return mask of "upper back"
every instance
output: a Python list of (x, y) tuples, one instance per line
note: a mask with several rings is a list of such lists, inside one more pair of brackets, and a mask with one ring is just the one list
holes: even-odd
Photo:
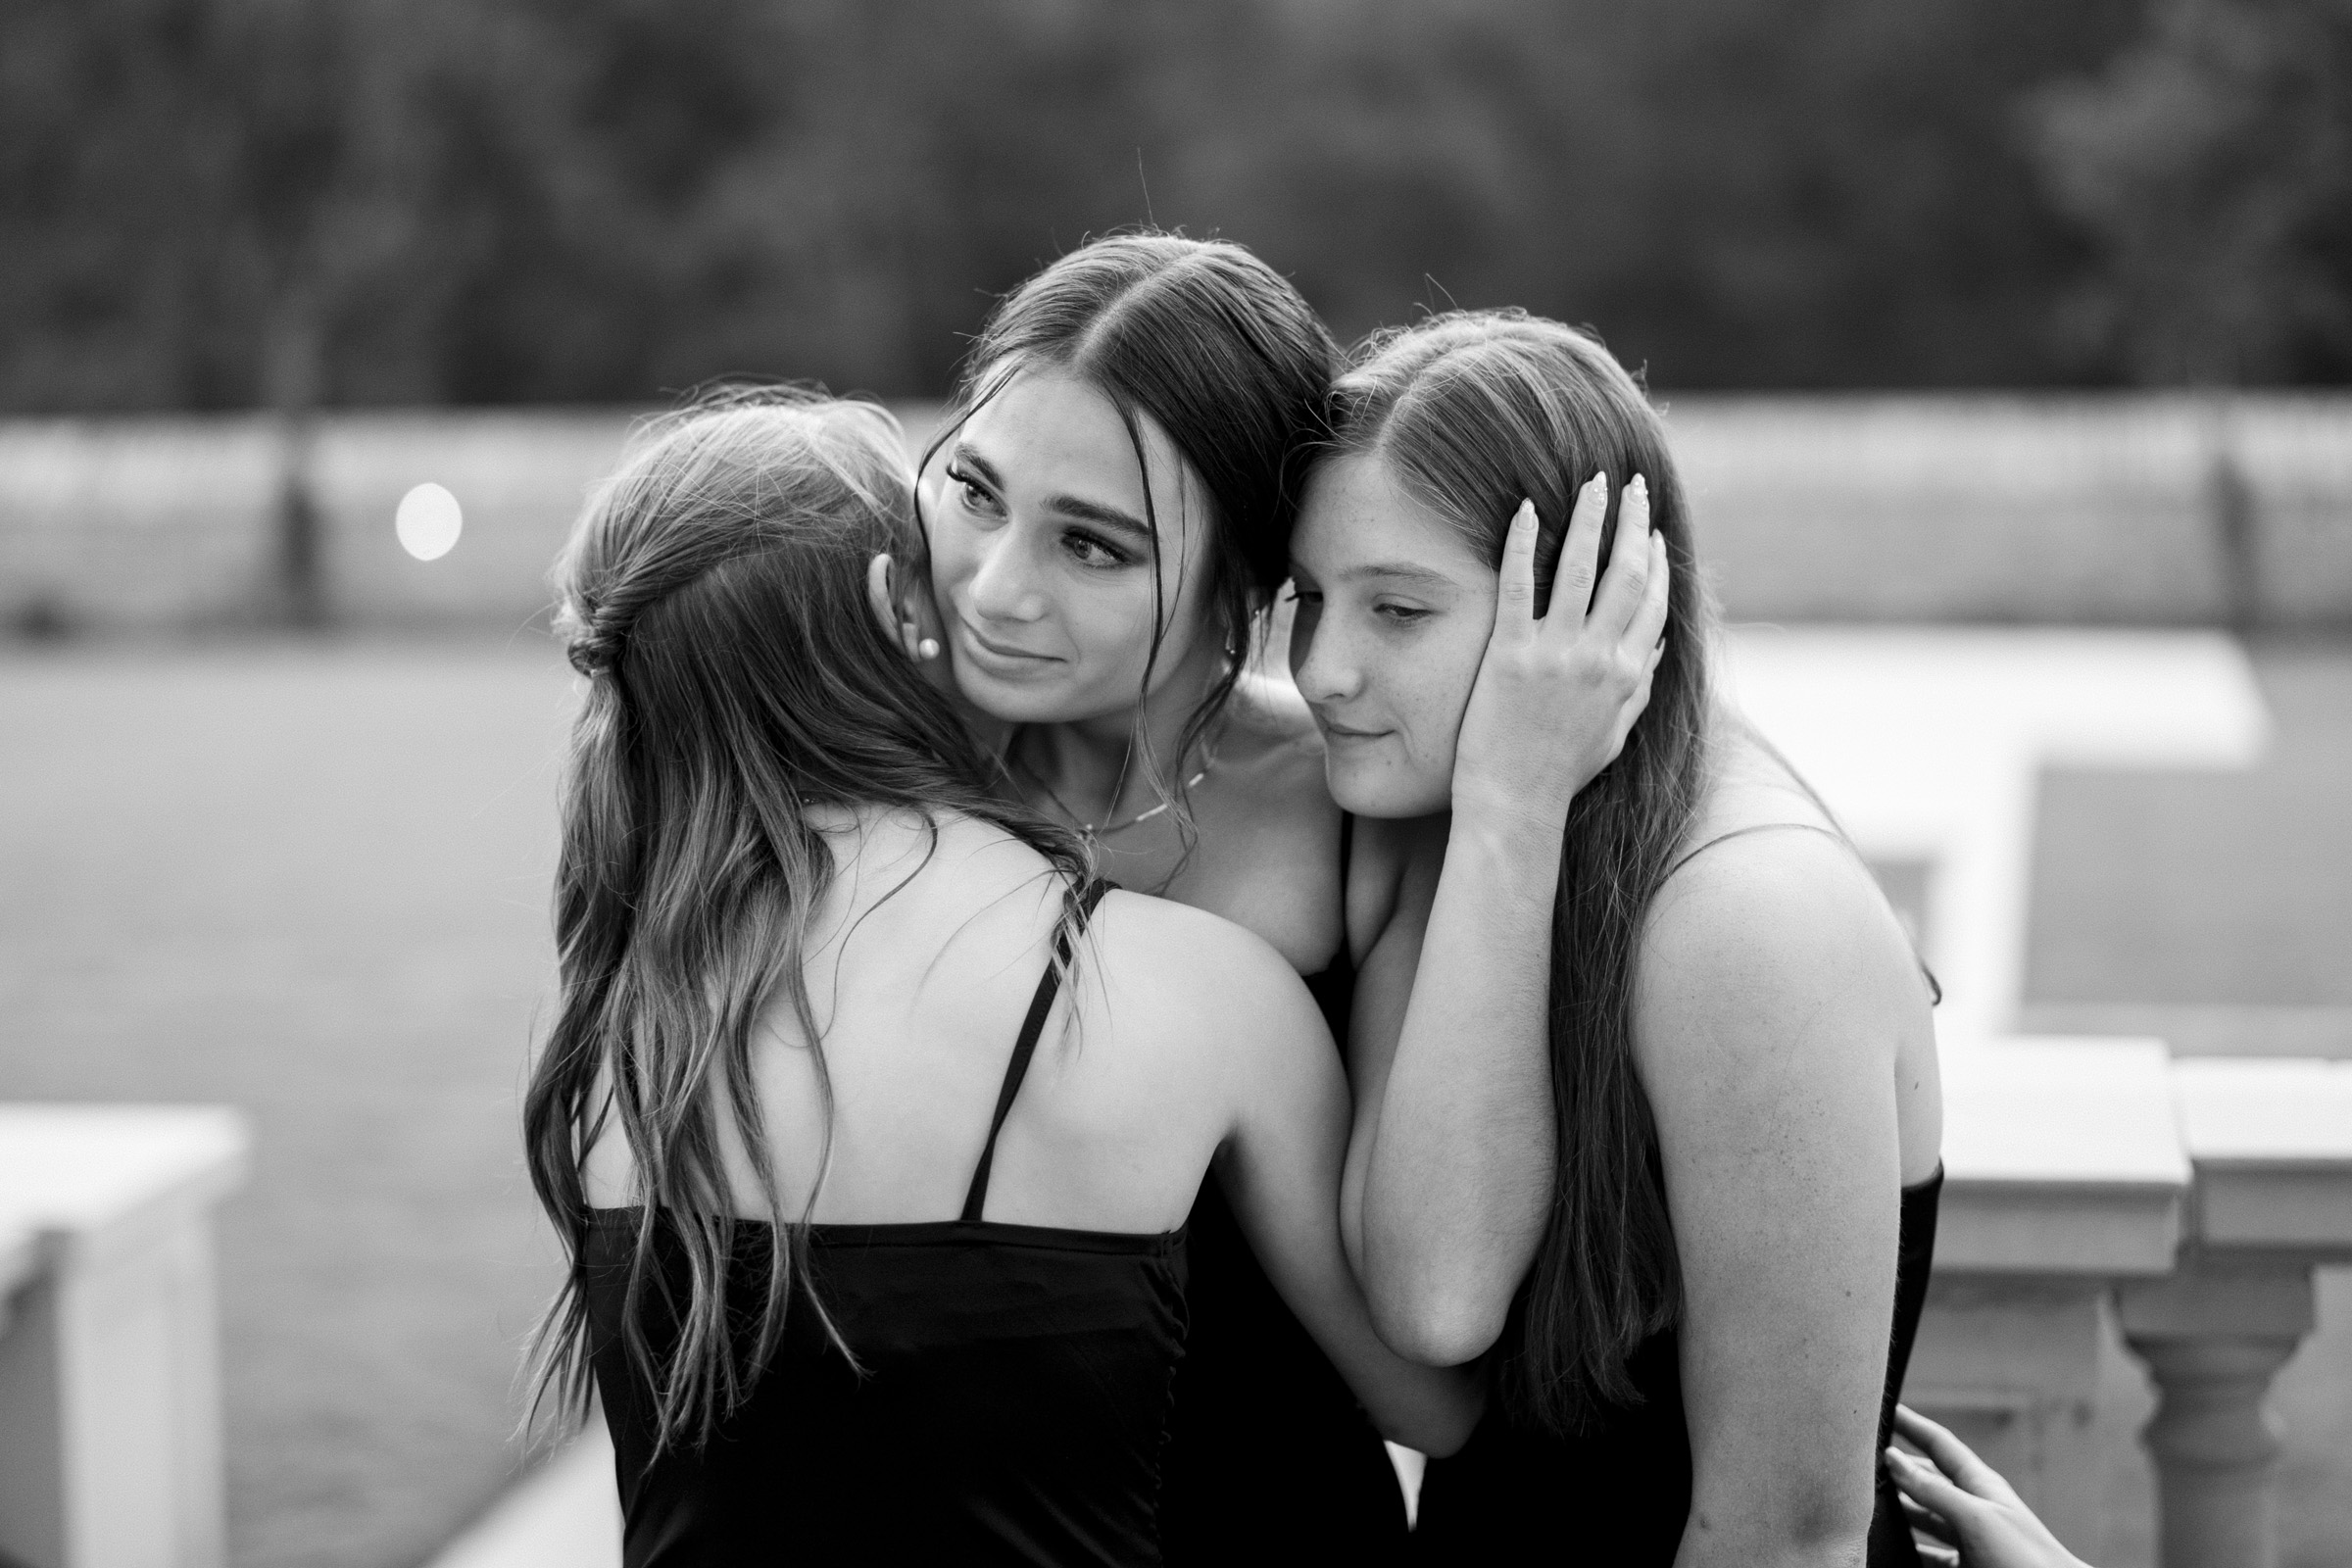
[[(808, 929), (804, 977), (820, 1043), (814, 1050), (789, 1004), (772, 1000), (761, 1019), (751, 1064), (782, 1213), (822, 1223), (880, 1224), (952, 1219), (961, 1209), (1017, 1038), (1051, 961), (1066, 890), (1039, 856), (994, 827), (959, 818), (930, 826), (904, 816), (845, 813), (828, 828), (839, 869)], [(1262, 945), (1221, 920), (1155, 899), (1113, 891), (1102, 900), (1073, 948), (1069, 983), (1058, 988), (995, 1151), (985, 1219), (1102, 1231), (1168, 1231), (1183, 1222), (1207, 1162), (1235, 1121), (1221, 1001), (1248, 1006), (1250, 987), (1289, 978)], [(627, 1150), (610, 1130), (589, 1158), (592, 1204), (630, 1202)], [(720, 1117), (736, 1213), (764, 1218), (758, 1180), (739, 1130)]]

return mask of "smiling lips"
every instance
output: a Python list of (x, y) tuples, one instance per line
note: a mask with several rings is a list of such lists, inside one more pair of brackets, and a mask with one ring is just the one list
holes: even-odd
[(1034, 667), (1061, 662), (1054, 656), (1036, 653), (996, 642), (980, 632), (967, 621), (958, 618), (957, 624), (965, 642), (975, 653), (986, 657), (983, 662), (993, 661), (1020, 667)]
[(1351, 728), (1323, 718), (1318, 714), (1326, 739), (1349, 742), (1362, 742), (1381, 738), (1391, 732), (1387, 730), (1365, 730)]

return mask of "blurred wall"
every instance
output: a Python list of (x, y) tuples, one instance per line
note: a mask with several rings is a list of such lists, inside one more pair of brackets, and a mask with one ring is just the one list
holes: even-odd
[[(2231, 453), (2250, 559), (2239, 594), (2273, 626), (2352, 626), (2352, 395), (2250, 394), (2224, 418), (2183, 396), (1675, 397), (1665, 403), (1696, 510), (1700, 552), (1731, 614), (1738, 619), (2180, 623), (2228, 620), (2233, 612), (2216, 452)], [(267, 604), (276, 450), (271, 425), (256, 415), (0, 420), (0, 618), (25, 629), (177, 632), (256, 621)], [(632, 416), (622, 410), (342, 414), (322, 421), (316, 463), (331, 604), (338, 619), (359, 625), (532, 624), (547, 609), (546, 573), (590, 483), (616, 462)], [(449, 487), (465, 507), (464, 537), (450, 556), (420, 564), (400, 550), (391, 523), (401, 495), (428, 479)], [(935, 405), (901, 407), (912, 441), (930, 426)]]

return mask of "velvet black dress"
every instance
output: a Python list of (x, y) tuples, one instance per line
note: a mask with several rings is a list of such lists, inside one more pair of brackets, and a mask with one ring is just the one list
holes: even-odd
[[(808, 1302), (795, 1303), (782, 1342), (749, 1396), (705, 1444), (658, 1446), (653, 1395), (620, 1345), (625, 1281), (640, 1209), (596, 1210), (580, 1254), (596, 1381), (615, 1447), (627, 1568), (871, 1563), (1157, 1565), (1160, 1466), (1185, 1324), (1183, 1234), (1109, 1233), (995, 1223), (982, 1218), (996, 1140), (1022, 1082), (1055, 991), (1049, 969), (1017, 1041), (959, 1219), (933, 1223), (811, 1226), (809, 1279), (860, 1367), (828, 1343)], [(730, 1272), (727, 1301), (738, 1322), (756, 1321), (761, 1297), (765, 1228), (745, 1222), (751, 1236)], [(673, 1297), (688, 1285), (674, 1229), (656, 1226), (656, 1256)], [(657, 1355), (674, 1342), (675, 1326), (656, 1316), (648, 1326)]]
[[(1225, 1568), (1257, 1563), (1329, 1562), (1374, 1567), (1404, 1562), (1408, 1540), (1402, 1496), (1385, 1446), (1348, 1388), (1265, 1277), (1213, 1179), (1206, 1181), (1188, 1222), (1190, 1334), (1177, 1389), (1162, 1516), (1167, 1558), (1173, 1568)], [(1354, 973), (1345, 938), (1330, 968), (1306, 979), (1344, 1054)], [(1353, 820), (1343, 817), (1341, 844), (1343, 908)]]

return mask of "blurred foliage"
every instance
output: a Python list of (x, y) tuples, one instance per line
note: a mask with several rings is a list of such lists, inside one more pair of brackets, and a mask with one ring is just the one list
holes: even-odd
[(2055, 85), (2033, 106), (2042, 162), (2057, 201), (2097, 236), (2104, 261), (2075, 296), (2075, 324), (2088, 346), (2119, 354), (2133, 378), (2159, 384), (2346, 378), (2352, 371), (2352, 0), (2159, 0), (2148, 32), (2091, 80)]
[(0, 35), (0, 406), (20, 410), (358, 403), (643, 400), (732, 370), (794, 374), (894, 395), (936, 393), (992, 295), (1090, 233), (1148, 220), (1247, 241), (1295, 277), (1344, 336), (1432, 306), (1511, 303), (1596, 325), (1672, 386), (2026, 385), (2217, 376), (2214, 340), (2242, 346), (2231, 374), (2342, 379), (2344, 0), (4, 0)]

